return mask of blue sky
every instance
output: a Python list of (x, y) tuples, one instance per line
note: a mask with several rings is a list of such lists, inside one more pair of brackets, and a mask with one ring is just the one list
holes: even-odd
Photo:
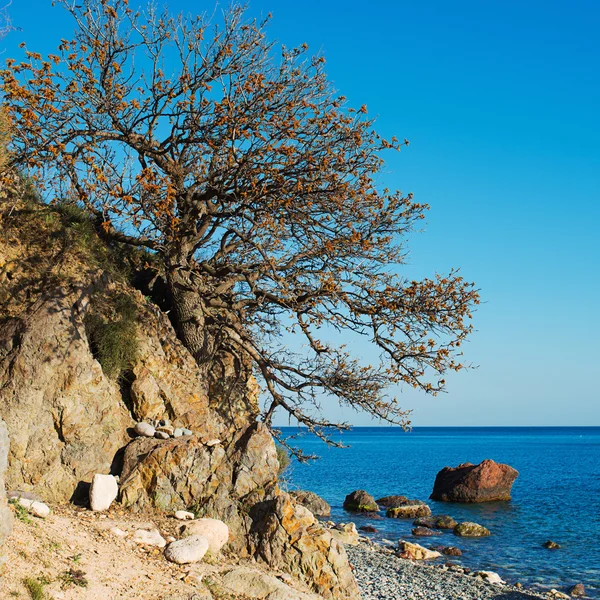
[[(431, 205), (424, 232), (413, 235), (407, 276), (419, 277), (460, 267), (465, 277), (478, 283), (484, 302), (474, 317), (477, 332), (465, 349), (466, 358), (480, 367), (449, 378), (449, 392), (434, 399), (409, 390), (397, 390), (402, 405), (413, 410), (414, 425), (600, 425), (599, 352), (600, 238), (597, 229), (600, 219), (600, 44), (600, 3), (589, 1), (465, 1), (379, 2), (367, 8), (365, 2), (256, 0), (250, 3), (251, 15), (273, 14), (269, 35), (289, 47), (307, 42), (313, 51), (325, 54), (330, 79), (355, 107), (367, 104), (370, 114), (378, 115), (377, 129), (387, 137), (408, 138), (412, 144), (397, 155), (390, 153), (381, 184), (415, 194), (415, 199)], [(12, 56), (20, 40), (44, 52), (54, 50), (60, 38), (70, 35), (73, 26), (63, 10), (51, 7), (51, 0), (14, 0), (9, 12), (20, 30), (4, 39), (5, 56)], [(213, 9), (213, 3), (176, 0), (169, 3), (173, 11), (200, 12)], [(370, 424), (367, 418), (327, 405), (324, 412), (360, 425)]]

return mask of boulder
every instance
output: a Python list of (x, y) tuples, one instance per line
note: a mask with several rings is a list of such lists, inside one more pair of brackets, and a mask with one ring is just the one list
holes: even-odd
[(357, 490), (346, 496), (343, 504), (343, 508), (348, 511), (355, 512), (369, 512), (373, 511), (376, 512), (380, 509), (372, 496), (363, 490)]
[(151, 438), (154, 437), (156, 432), (155, 427), (148, 423), (144, 422), (139, 422), (134, 426), (134, 430), (136, 434), (143, 437), (147, 437)]
[(412, 529), (412, 535), (419, 537), (428, 537), (437, 535), (441, 535), (442, 532), (430, 528), (424, 527), (416, 527)]
[(439, 472), (436, 477), (433, 491), (430, 498), (434, 500), (453, 502), (476, 502), (505, 501), (511, 499), (511, 488), (518, 474), (516, 470), (508, 465), (496, 463), (492, 460), (485, 460), (478, 464), (465, 463), (454, 468), (446, 467)]
[(437, 558), (441, 556), (439, 552), (422, 547), (418, 544), (415, 544), (402, 540), (398, 542), (399, 549), (398, 556), (401, 558), (416, 560), (428, 560)]
[(252, 599), (273, 600), (320, 600), (320, 597), (310, 594), (298, 591), (294, 589), (274, 576), (254, 568), (240, 566), (233, 569), (222, 576), (220, 588), (230, 596), (240, 597)]
[(377, 533), (378, 530), (374, 527), (369, 525), (364, 525), (366, 526), (361, 526), (359, 527), (359, 531), (365, 532), (368, 533)]
[(499, 585), (504, 585), (505, 583), (497, 573), (490, 571), (478, 571), (474, 573), (474, 576), (478, 577), (482, 579), (488, 583)]
[(446, 547), (448, 546), (436, 546), (432, 548), (432, 549), (437, 551), (445, 555), (452, 556), (461, 556), (462, 552), (459, 548), (452, 546)]
[(476, 523), (470, 522), (465, 522), (457, 524), (453, 531), (454, 534), (461, 537), (485, 537), (490, 535), (490, 531), (486, 528)]
[(386, 512), (386, 516), (390, 518), (409, 519), (414, 519), (417, 517), (425, 517), (431, 515), (431, 509), (425, 504), (418, 501), (411, 501), (415, 503), (389, 508)]
[(0, 579), (4, 570), (6, 561), (2, 546), (11, 533), (13, 525), (13, 517), (12, 512), (8, 506), (5, 492), (4, 475), (7, 464), (7, 458), (9, 450), (9, 441), (7, 428), (4, 422), (0, 419)]
[(418, 527), (427, 527), (433, 529), (453, 529), (458, 524), (453, 518), (446, 515), (439, 516), (418, 517), (412, 524)]
[(89, 492), (89, 496), (90, 506), (93, 511), (103, 511), (108, 510), (113, 501), (117, 498), (118, 492), (118, 486), (116, 478), (112, 475), (95, 474), (92, 480)]
[(205, 518), (191, 521), (181, 527), (181, 533), (182, 537), (197, 536), (203, 536), (208, 540), (209, 546), (209, 550), (213, 555), (217, 555), (229, 539), (229, 527), (222, 521), (217, 519)]
[(324, 597), (339, 600), (360, 600), (360, 593), (349, 564), (344, 545), (335, 538), (331, 531), (324, 528), (309, 511), (300, 506), (287, 494), (281, 493), (275, 499), (256, 504), (250, 511), (252, 521), (251, 538), (254, 542), (255, 554), (272, 568), (291, 574), (316, 593)]
[(165, 547), (166, 543), (165, 539), (161, 536), (160, 532), (156, 529), (148, 530), (141, 529), (134, 532), (133, 541), (143, 545), (147, 545), (156, 547), (161, 548)]
[(342, 523), (339, 524), (330, 531), (336, 539), (344, 544), (349, 545), (358, 545), (359, 541), (359, 535), (357, 530), (355, 524), (351, 522), (346, 524)]
[(312, 512), (314, 515), (322, 517), (328, 517), (331, 513), (331, 506), (322, 498), (313, 492), (302, 490), (297, 490), (289, 492), (290, 496), (296, 500), (296, 502), (302, 505)]
[(398, 495), (392, 495), (390, 496), (386, 496), (377, 500), (376, 501), (377, 505), (384, 508), (390, 508), (405, 505), (409, 501), (406, 496)]
[(557, 543), (551, 540), (547, 540), (543, 545), (544, 548), (551, 549), (559, 549), (561, 548), (560, 544)]
[(569, 594), (573, 597), (585, 597), (586, 593), (584, 585), (582, 583), (578, 583), (573, 586), (569, 589)]
[(189, 564), (201, 561), (209, 549), (209, 542), (207, 538), (201, 535), (193, 535), (173, 542), (168, 545), (164, 553), (165, 558), (171, 562), (178, 564)]

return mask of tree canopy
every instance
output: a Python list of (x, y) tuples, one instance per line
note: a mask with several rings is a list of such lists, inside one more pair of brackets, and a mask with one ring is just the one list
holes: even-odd
[[(0, 77), (5, 103), (13, 123), (12, 164), (25, 169), (47, 187), (49, 198), (73, 199), (93, 215), (103, 236), (119, 242), (147, 248), (159, 261), (171, 296), (176, 332), (201, 366), (207, 369), (221, 351), (245, 356), (266, 393), (263, 418), (269, 425), (277, 406), (321, 438), (332, 424), (317, 411), (322, 398), (329, 396), (391, 423), (406, 423), (407, 412), (386, 392), (391, 384), (405, 384), (435, 395), (445, 388), (444, 373), (462, 369), (460, 346), (471, 331), (470, 316), (479, 296), (475, 288), (455, 271), (416, 282), (401, 277), (407, 236), (428, 208), (400, 192), (381, 188), (377, 179), (383, 165), (382, 151), (399, 149), (408, 142), (378, 136), (364, 106), (354, 110), (333, 89), (325, 73), (323, 57), (311, 57), (306, 46), (279, 49), (266, 36), (266, 23), (248, 19), (242, 7), (233, 6), (214, 22), (204, 16), (173, 16), (155, 9), (133, 10), (126, 0), (58, 0), (76, 20), (74, 39), (62, 39), (55, 55), (43, 56), (25, 47), (23, 60), (8, 59)], [(354, 334), (380, 351), (378, 364), (366, 365), (347, 349), (327, 342), (329, 330)], [(304, 350), (292, 353), (281, 336), (285, 333), (301, 336)]]

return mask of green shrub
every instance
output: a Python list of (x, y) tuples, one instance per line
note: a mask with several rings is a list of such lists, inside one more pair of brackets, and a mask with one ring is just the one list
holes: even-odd
[(277, 456), (279, 463), (279, 473), (280, 477), (283, 474), (290, 464), (290, 459), (289, 455), (287, 451), (282, 445), (276, 444), (276, 450)]
[(44, 584), (36, 578), (28, 577), (23, 580), (23, 584), (24, 584), (32, 600), (46, 600), (46, 594), (44, 590)]
[(112, 301), (112, 316), (106, 316), (97, 312), (92, 308), (86, 317), (86, 331), (93, 350), (105, 373), (110, 379), (118, 380), (123, 374), (131, 369), (137, 357), (139, 346), (137, 336), (137, 307), (133, 299), (126, 294), (120, 293)]

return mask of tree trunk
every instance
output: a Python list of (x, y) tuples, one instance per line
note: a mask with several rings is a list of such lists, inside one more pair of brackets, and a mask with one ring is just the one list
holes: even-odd
[(208, 368), (213, 358), (215, 350), (215, 341), (209, 330), (205, 306), (202, 300), (201, 294), (191, 282), (184, 269), (180, 268), (167, 269), (167, 282), (175, 315), (175, 324), (178, 337), (193, 356), (200, 367), (204, 370)]

